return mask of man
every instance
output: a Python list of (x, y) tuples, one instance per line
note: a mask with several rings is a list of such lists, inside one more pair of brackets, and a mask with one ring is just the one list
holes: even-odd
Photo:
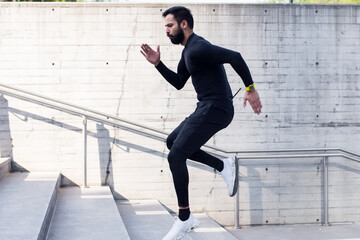
[(199, 221), (190, 213), (188, 194), (188, 188), (189, 178), (186, 160), (190, 159), (207, 165), (218, 170), (226, 182), (230, 196), (235, 196), (237, 189), (238, 165), (234, 158), (228, 158), (221, 160), (199, 149), (216, 133), (229, 125), (232, 120), (234, 113), (232, 100), (233, 98), (223, 65), (225, 63), (229, 63), (243, 80), (247, 90), (244, 96), (244, 107), (249, 102), (255, 113), (260, 114), (262, 106), (259, 96), (256, 90), (249, 70), (245, 62), (239, 53), (213, 45), (193, 32), (194, 21), (190, 10), (184, 7), (177, 6), (166, 10), (163, 14), (167, 35), (173, 44), (182, 44), (184, 48), (176, 73), (167, 68), (160, 59), (160, 47), (155, 51), (146, 44), (142, 44), (141, 52), (149, 62), (153, 64), (156, 68), (169, 83), (179, 90), (183, 87), (190, 76), (199, 100), (196, 110), (177, 127), (167, 138), (167, 145), (169, 149), (168, 160), (173, 179), (179, 207), (179, 215), (173, 226), (163, 240), (179, 239), (199, 225)]

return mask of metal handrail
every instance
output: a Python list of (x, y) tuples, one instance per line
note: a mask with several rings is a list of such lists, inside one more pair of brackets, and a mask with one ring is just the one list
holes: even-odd
[[(323, 223), (325, 226), (329, 225), (329, 219), (328, 214), (329, 210), (328, 201), (328, 161), (329, 157), (341, 157), (360, 163), (360, 155), (349, 151), (338, 148), (326, 148), (322, 149), (318, 148), (319, 149), (285, 149), (281, 150), (259, 151), (260, 152), (270, 152), (274, 153), (285, 152), (311, 152), (315, 151), (317, 152), (324, 151), (322, 152), (331, 151), (337, 151), (341, 153), (324, 153), (302, 154), (292, 154), (262, 155), (250, 156), (252, 155), (242, 156), (236, 155), (236, 161), (245, 160), (257, 160), (264, 159), (299, 158), (322, 158), (323, 172), (323, 206), (324, 208)], [(240, 228), (240, 224), (239, 207), (240, 203), (239, 198), (239, 190), (236, 195), (235, 202), (235, 228)], [(248, 153), (256, 153), (256, 151), (245, 151)], [(240, 153), (235, 151), (234, 153)]]
[[(164, 131), (131, 121), (109, 114), (94, 110), (53, 98), (14, 87), (10, 86), (0, 83), (0, 87), (13, 90), (14, 91), (26, 94), (37, 98), (34, 98), (5, 90), (1, 89), (0, 90), (2, 93), (16, 98), (28, 101), (49, 107), (76, 115), (85, 116), (89, 119), (96, 121), (105, 123), (111, 125), (115, 127), (126, 127), (124, 125), (96, 117), (87, 113), (92, 113), (96, 115), (104, 117), (107, 119), (111, 119), (131, 125), (162, 134), (163, 136), (156, 135), (152, 133), (147, 132), (140, 130), (145, 134), (165, 141), (169, 133)], [(221, 149), (210, 145), (205, 144), (204, 147), (226, 154), (226, 150)], [(126, 128), (134, 131), (139, 132), (138, 129), (127, 126)], [(54, 102), (52, 103), (46, 102), (38, 99), (48, 100), (47, 101)], [(60, 104), (64, 106), (62, 106), (55, 104)], [(82, 110), (86, 112), (77, 111)], [(76, 108), (78, 110), (72, 110)], [(222, 155), (217, 153), (217, 155)]]
[[(109, 114), (94, 110), (53, 98), (21, 89), (10, 86), (0, 83), (0, 87), (2, 87), (26, 94), (63, 105), (76, 109), (82, 110), (91, 113), (110, 119), (122, 122), (148, 130), (164, 135), (168, 135), (168, 132), (157, 129), (141, 124), (131, 121)], [(203, 146), (225, 154), (232, 154), (255, 153), (264, 153), (287, 152), (299, 152), (322, 151), (339, 151), (351, 154), (360, 157), (360, 155), (338, 148), (324, 148), (302, 149), (289, 149), (267, 150), (227, 150), (217, 147), (209, 145), (205, 145)], [(78, 111), (71, 110), (70, 108), (62, 107), (54, 104), (50, 104), (40, 100), (32, 99), (28, 97), (23, 96), (4, 90), (0, 89), (0, 91), (8, 95), (30, 101), (35, 102), (42, 105), (52, 106), (59, 110), (65, 111), (72, 114), (79, 115), (84, 115), (91, 119), (95, 121), (106, 121), (107, 124), (112, 125), (118, 125), (122, 127), (125, 126), (114, 122), (104, 120), (94, 116)], [(164, 141), (167, 137), (163, 137)], [(154, 137), (159, 137), (159, 134)], [(146, 134), (151, 135), (150, 132)], [(133, 127), (131, 130), (135, 130)]]
[[(36, 97), (66, 106), (91, 113), (104, 117), (108, 119), (111, 119), (119, 121), (130, 124), (134, 126), (140, 127), (143, 128), (159, 133), (166, 135), (170, 134), (168, 133), (148, 126), (124, 119), (120, 118), (116, 116), (91, 109), (87, 108), (74, 104), (63, 101), (53, 98), (48, 97), (40, 94), (35, 93), (21, 89), (10, 86), (0, 83), (0, 87), (2, 87), (13, 90), (17, 92), (25, 93), (25, 94)], [(63, 109), (68, 109), (64, 107), (63, 107)], [(4, 91), (0, 89), (1, 92)]]
[(249, 156), (237, 156), (237, 159), (245, 159), (249, 160), (262, 159), (270, 159), (289, 158), (308, 158), (327, 157), (343, 157), (353, 161), (360, 162), (360, 159), (358, 159), (349, 155), (341, 153), (331, 153), (327, 154), (325, 153), (323, 154), (304, 154), (284, 155), (277, 155)]
[[(83, 137), (84, 147), (83, 151), (84, 159), (84, 173), (83, 186), (87, 188), (87, 175), (86, 171), (87, 165), (87, 120), (91, 120), (127, 130), (164, 141), (166, 140), (167, 132), (152, 128), (145, 125), (126, 120), (121, 118), (76, 105), (38, 94), (5, 85), (0, 83), (0, 87), (10, 89), (16, 92), (9, 91), (0, 88), (0, 93), (26, 101), (34, 103), (82, 117), (83, 121)], [(226, 156), (223, 154), (235, 154), (237, 161), (244, 160), (269, 159), (292, 158), (323, 158), (324, 184), (324, 201), (324, 225), (328, 225), (328, 157), (343, 157), (353, 161), (360, 162), (360, 155), (340, 148), (320, 148), (298, 149), (261, 150), (233, 150), (229, 151), (210, 145), (205, 145), (203, 146), (209, 149), (217, 151), (215, 152), (207, 152), (220, 156)], [(239, 228), (239, 190), (236, 195), (235, 216), (235, 228)], [(319, 153), (305, 154), (283, 154), (286, 153), (303, 153), (306, 152), (317, 152)], [(242, 155), (245, 154), (258, 154), (260, 153), (269, 153), (266, 155)], [(29, 97), (15, 92), (31, 95)], [(115, 120), (120, 122), (110, 121), (110, 119)], [(325, 153), (330, 151), (334, 153)], [(143, 129), (134, 128), (136, 127), (139, 127)], [(105, 119), (100, 117), (105, 117)], [(122, 122), (126, 124), (119, 123)]]
[[(95, 121), (100, 122), (117, 127), (124, 128), (132, 131), (164, 140), (167, 139), (163, 136), (162, 136), (149, 132), (142, 130), (126, 125), (123, 124), (98, 117), (95, 115), (90, 114), (69, 108), (56, 104), (40, 100), (30, 97), (0, 89), (0, 92), (6, 95), (13, 97), (30, 102), (45, 106), (51, 108), (66, 112), (73, 115), (81, 116), (85, 116), (88, 118), (87, 119)], [(143, 125), (137, 124), (133, 124), (132, 122), (128, 121), (123, 121), (123, 122), (127, 123), (131, 125), (135, 125), (141, 127), (145, 129), (154, 130)], [(49, 98), (47, 99), (58, 103), (62, 104), (64, 103), (60, 101)], [(79, 110), (81, 110), (88, 111), (83, 109), (85, 109), (86, 108), (82, 108)], [(122, 119), (117, 119), (117, 120), (121, 121), (123, 120)], [(72, 107), (76, 108), (74, 104)], [(103, 116), (107, 115), (103, 115), (99, 114), (99, 115)], [(91, 111), (95, 113), (97, 112), (93, 111)], [(112, 117), (107, 117), (110, 118), (114, 118)], [(155, 132), (159, 132), (161, 131), (157, 131)]]

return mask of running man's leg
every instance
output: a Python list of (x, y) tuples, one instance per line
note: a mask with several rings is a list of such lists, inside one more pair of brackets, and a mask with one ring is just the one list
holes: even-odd
[(220, 172), (223, 170), (224, 166), (224, 165), (223, 161), (216, 157), (202, 150), (198, 150), (190, 156), (189, 155), (189, 159), (209, 166), (215, 169)]
[(229, 114), (223, 111), (210, 111), (210, 106), (204, 106), (207, 108), (198, 109), (188, 118), (179, 125), (169, 136), (167, 140), (167, 146), (170, 150), (168, 157), (169, 165), (172, 173), (175, 190), (177, 195), (179, 210), (179, 219), (176, 220), (173, 226), (163, 240), (173, 239), (176, 236), (185, 234), (198, 226), (200, 222), (190, 213), (189, 204), (189, 195), (188, 191), (189, 177), (186, 161), (189, 158), (203, 163), (218, 169), (219, 171), (224, 167), (219, 164), (223, 162), (222, 161), (200, 150), (200, 147), (206, 143), (215, 133), (224, 128), (231, 122), (233, 114)]
[[(224, 167), (223, 161), (216, 157), (202, 150), (198, 150), (192, 154), (188, 157), (189, 159), (209, 166), (215, 169), (220, 172), (223, 170), (223, 165)], [(175, 140), (186, 121), (185, 119), (172, 133), (170, 133), (166, 141), (167, 147), (170, 151), (174, 141)]]
[(220, 171), (223, 169), (222, 161), (200, 150), (201, 146), (205, 144), (215, 133), (224, 128), (231, 122), (233, 116), (233, 112), (228, 112), (212, 106), (214, 105), (204, 105), (204, 108), (199, 108), (188, 118), (181, 123), (169, 136), (167, 141), (167, 145), (170, 149), (168, 157), (169, 164), (173, 177), (174, 184), (178, 200), (179, 207), (189, 207), (188, 194), (188, 189), (189, 177), (186, 162), (188, 158), (198, 161), (211, 166)]
[(177, 197), (178, 203), (179, 208), (183, 207), (184, 208), (189, 207), (188, 187), (189, 181), (189, 176), (186, 161), (188, 155), (177, 147), (173, 145), (168, 155), (169, 166), (172, 174), (173, 180), (174, 185)]
[[(211, 129), (208, 129), (211, 136), (215, 134), (218, 130), (217, 130), (220, 121), (220, 130), (228, 125), (231, 121), (233, 114), (233, 109), (227, 110), (228, 111), (220, 110), (220, 114), (218, 114), (220, 109), (210, 110), (207, 109), (207, 115), (213, 115), (208, 117), (207, 121), (212, 123), (216, 125), (215, 131), (211, 132)], [(220, 172), (222, 171), (224, 166), (223, 161), (216, 157), (204, 151), (199, 149), (192, 153), (188, 158), (189, 159), (209, 166), (215, 169)], [(187, 121), (194, 121), (191, 116), (195, 114), (196, 116), (196, 112), (190, 116), (190, 120), (187, 117), (168, 137), (166, 142), (168, 150), (170, 150), (174, 143), (179, 133), (186, 124)], [(206, 143), (205, 141), (200, 147)], [(226, 113), (224, 116), (224, 112)]]

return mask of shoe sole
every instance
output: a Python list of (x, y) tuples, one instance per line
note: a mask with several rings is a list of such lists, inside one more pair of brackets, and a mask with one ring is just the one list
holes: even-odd
[(229, 196), (232, 197), (237, 193), (238, 189), (238, 183), (239, 183), (238, 179), (239, 171), (239, 166), (238, 161), (235, 157), (235, 179), (233, 190), (231, 195)]
[(184, 237), (192, 231), (198, 227), (199, 227), (200, 223), (200, 221), (196, 219), (193, 225), (194, 226), (192, 226), (183, 234), (177, 237), (176, 240), (179, 240)]

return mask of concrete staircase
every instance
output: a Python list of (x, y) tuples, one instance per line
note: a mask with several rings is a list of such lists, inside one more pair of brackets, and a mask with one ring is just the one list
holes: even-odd
[[(60, 174), (56, 172), (10, 172), (10, 159), (0, 159), (0, 240), (96, 240), (100, 239), (123, 240), (160, 240), (171, 227), (175, 219), (157, 200), (124, 200), (115, 202), (109, 187), (92, 187), (88, 188), (72, 187), (60, 187)], [(261, 239), (270, 240), (307, 239), (311, 240), (344, 239), (360, 239), (360, 225), (341, 225), (326, 227), (320, 225), (278, 226), (268, 226), (249, 228), (244, 228), (237, 230), (230, 228), (226, 230), (204, 214), (194, 214), (201, 222), (200, 227), (182, 239), (187, 240), (207, 240), (211, 239), (222, 240), (254, 240)]]
[(0, 240), (46, 239), (47, 232), (51, 221), (55, 204), (60, 181), (60, 174), (51, 172), (33, 173), (22, 173), (18, 172), (14, 173), (9, 173), (8, 160), (1, 163), (2, 173), (0, 184)]
[[(141, 240), (160, 239), (164, 236), (171, 227), (175, 219), (157, 200), (133, 200), (131, 201), (117, 201), (117, 205), (131, 239)], [(200, 220), (200, 226), (182, 239), (187, 240), (207, 240), (211, 239), (222, 240), (236, 240), (236, 238), (226, 230), (219, 225), (213, 220), (204, 214), (194, 214), (194, 216)]]
[[(96, 240), (100, 239), (123, 240), (161, 239), (171, 227), (175, 219), (157, 200), (121, 201), (115, 202), (109, 187), (91, 187), (87, 188), (73, 187), (60, 187), (61, 174), (57, 172), (10, 172), (10, 160), (1, 158), (0, 165), (0, 240), (84, 240)], [(198, 240), (209, 239), (226, 240), (237, 239), (204, 214), (195, 214), (201, 221), (200, 228), (182, 239), (187, 240), (194, 239)]]
[(58, 202), (55, 209), (53, 220), (51, 224), (47, 240), (66, 240), (70, 239), (85, 240), (109, 239), (116, 240), (130, 240), (129, 236), (118, 211), (116, 205), (109, 187), (102, 187), (97, 187), (84, 188), (76, 187), (70, 187), (60, 188)]
[(85, 239), (89, 240), (108, 239), (130, 240), (117, 208), (109, 187), (91, 187), (86, 189), (78, 187), (70, 187), (60, 188), (60, 173), (56, 172), (9, 172), (9, 160), (1, 160), (0, 166), (0, 240), (44, 240), (48, 239), (55, 240), (69, 239), (78, 240)]

